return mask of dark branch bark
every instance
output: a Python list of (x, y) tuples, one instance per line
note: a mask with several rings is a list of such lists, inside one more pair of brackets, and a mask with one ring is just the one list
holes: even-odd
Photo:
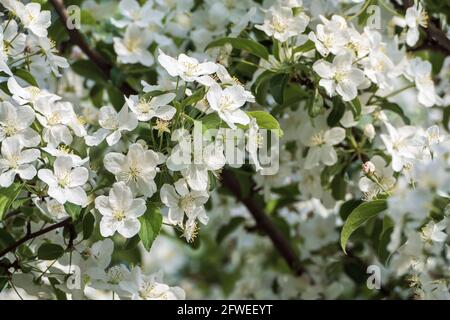
[(222, 183), (237, 199), (243, 203), (254, 218), (259, 229), (266, 233), (273, 243), (275, 247), (282, 256), (294, 273), (298, 275), (302, 274), (304, 270), (301, 266), (297, 254), (289, 242), (275, 225), (271, 219), (267, 215), (258, 203), (250, 196), (244, 197), (241, 191), (239, 182), (231, 171), (224, 169), (221, 176), (222, 180)]
[[(82, 51), (92, 62), (96, 64), (103, 73), (106, 79), (111, 78), (110, 74), (113, 67), (105, 58), (94, 49), (89, 46), (84, 37), (76, 28), (71, 29), (67, 22), (69, 17), (63, 0), (50, 0), (51, 4), (55, 9), (61, 21), (69, 35), (71, 42), (79, 47)], [(136, 94), (135, 90), (128, 85), (125, 81), (119, 88), (125, 95)]]
[[(259, 205), (251, 197), (242, 197), (239, 184), (231, 171), (224, 170), (222, 174), (222, 179), (223, 183), (236, 197), (240, 201), (246, 206), (254, 218), (259, 228), (267, 234), (277, 249), (293, 271), (297, 274), (301, 274), (304, 270), (301, 268), (298, 257), (296, 253), (291, 246), (289, 242), (281, 233)], [(75, 29), (71, 30), (67, 28), (67, 12), (63, 0), (50, 0), (57, 12), (69, 33), (71, 42), (79, 46), (84, 53), (97, 65), (101, 68), (107, 77), (110, 78), (110, 71), (112, 67), (102, 56), (88, 46), (80, 32)], [(129, 89), (134, 93), (133, 89), (120, 88), (124, 94), (129, 94)]]
[(32, 239), (45, 234), (56, 229), (63, 227), (71, 223), (72, 219), (68, 218), (58, 223), (52, 225), (46, 228), (40, 230), (33, 233), (27, 232), (27, 234), (22, 238), (10, 246), (0, 252), (0, 258), (12, 251), (13, 251), (22, 244)]

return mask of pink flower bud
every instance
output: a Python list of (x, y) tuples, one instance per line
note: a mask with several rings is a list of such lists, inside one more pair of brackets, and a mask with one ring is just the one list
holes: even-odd
[(375, 171), (375, 166), (372, 162), (368, 161), (362, 165), (362, 171), (367, 175), (372, 175)]

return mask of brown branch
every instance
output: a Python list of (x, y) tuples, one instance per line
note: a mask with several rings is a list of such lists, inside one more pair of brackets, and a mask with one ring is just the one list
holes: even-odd
[(68, 218), (58, 223), (52, 225), (46, 228), (40, 230), (33, 233), (29, 232), (22, 238), (10, 246), (0, 252), (0, 258), (12, 251), (13, 251), (22, 244), (32, 239), (47, 233), (54, 230), (65, 226), (72, 222), (72, 218)]
[[(284, 237), (272, 221), (265, 213), (258, 203), (255, 202), (253, 198), (247, 197), (242, 197), (239, 184), (231, 171), (224, 170), (222, 174), (222, 182), (247, 208), (255, 219), (258, 227), (268, 235), (276, 248), (280, 253), (293, 271), (297, 274), (303, 273), (303, 268), (301, 268), (298, 257), (288, 240)], [(84, 53), (102, 70), (109, 79), (112, 67), (102, 56), (88, 46), (80, 32), (75, 29), (72, 30), (67, 27), (67, 21), (68, 17), (66, 9), (62, 0), (50, 0), (57, 12), (66, 28), (69, 33), (71, 42), (79, 46)], [(122, 88), (121, 89), (124, 94), (129, 94), (130, 90), (134, 93), (132, 88)]]
[(273, 243), (275, 247), (279, 252), (292, 270), (298, 275), (302, 274), (304, 270), (301, 266), (298, 256), (288, 240), (275, 225), (274, 223), (267, 215), (258, 203), (250, 196), (243, 196), (239, 182), (230, 170), (224, 169), (221, 176), (222, 183), (236, 198), (244, 204), (255, 220), (258, 228), (267, 234)]
[[(51, 4), (55, 9), (61, 21), (68, 33), (70, 38), (71, 42), (79, 47), (82, 51), (93, 63), (97, 65), (107, 79), (111, 79), (111, 71), (113, 67), (105, 58), (94, 49), (89, 46), (84, 37), (77, 28), (69, 28), (68, 21), (69, 17), (63, 0), (50, 0)], [(129, 86), (125, 81), (119, 88), (125, 95), (136, 94), (135, 90)]]

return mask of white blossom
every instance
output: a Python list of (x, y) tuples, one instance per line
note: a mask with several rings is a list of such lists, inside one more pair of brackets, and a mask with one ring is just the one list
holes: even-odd
[(120, 153), (108, 153), (104, 159), (104, 165), (107, 170), (115, 175), (117, 181), (122, 181), (130, 187), (134, 194), (143, 195), (146, 197), (150, 197), (155, 193), (157, 188), (154, 179), (159, 170), (157, 167), (159, 160), (158, 154), (151, 150), (145, 150), (140, 143), (134, 143), (129, 148), (126, 156)]
[(9, 187), (14, 181), (15, 176), (19, 175), (22, 180), (31, 180), (36, 174), (36, 170), (32, 163), (37, 160), (40, 154), (40, 151), (36, 149), (32, 149), (22, 150), (22, 146), (20, 140), (12, 138), (8, 138), (3, 141), (1, 146), (0, 169), (0, 187)]
[(107, 237), (112, 236), (116, 231), (124, 237), (126, 238), (130, 238), (137, 234), (141, 227), (140, 221), (137, 219), (145, 213), (146, 209), (145, 201), (142, 199), (138, 199), (134, 198), (130, 188), (126, 186), (124, 182), (118, 182), (113, 185), (108, 196), (100, 196), (95, 199), (95, 208), (99, 211), (102, 216), (100, 223), (100, 231), (102, 236)]
[(38, 172), (39, 179), (46, 183), (49, 187), (48, 191), (48, 195), (62, 204), (69, 202), (85, 207), (88, 201), (86, 193), (82, 187), (88, 181), (88, 169), (81, 167), (74, 167), (72, 159), (69, 157), (58, 157), (53, 164), (53, 172), (48, 169), (40, 169)]

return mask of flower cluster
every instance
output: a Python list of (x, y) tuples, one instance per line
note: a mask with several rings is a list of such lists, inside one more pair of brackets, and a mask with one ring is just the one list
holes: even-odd
[[(143, 299), (183, 299), (187, 297), (246, 298), (398, 298), (449, 299), (450, 139), (448, 133), (450, 60), (443, 46), (438, 53), (428, 54), (429, 44), (438, 45), (445, 32), (435, 25), (440, 16), (421, 0), (404, 9), (397, 1), (383, 1), (382, 16), (370, 17), (369, 2), (280, 0), (272, 1), (210, 0), (81, 2), (82, 24), (77, 30), (84, 45), (67, 36), (53, 18), (50, 9), (34, 2), (25, 4), (16, 0), (0, 0), (4, 13), (0, 17), (0, 241), (0, 297)], [(372, 264), (382, 269), (383, 292), (369, 292), (360, 272)], [(287, 265), (301, 265), (303, 269), (290, 271), (272, 244), (282, 235), (299, 261)], [(185, 289), (167, 285), (158, 269)], [(274, 223), (269, 231), (257, 220), (267, 213), (267, 223)], [(23, 237), (32, 237), (39, 231), (37, 236), (24, 244), (9, 246)], [(267, 163), (276, 159), (276, 167), (267, 170)], [(245, 159), (238, 169), (233, 158)], [(437, 29), (442, 37), (428, 38)], [(278, 228), (275, 240), (270, 234)]]

